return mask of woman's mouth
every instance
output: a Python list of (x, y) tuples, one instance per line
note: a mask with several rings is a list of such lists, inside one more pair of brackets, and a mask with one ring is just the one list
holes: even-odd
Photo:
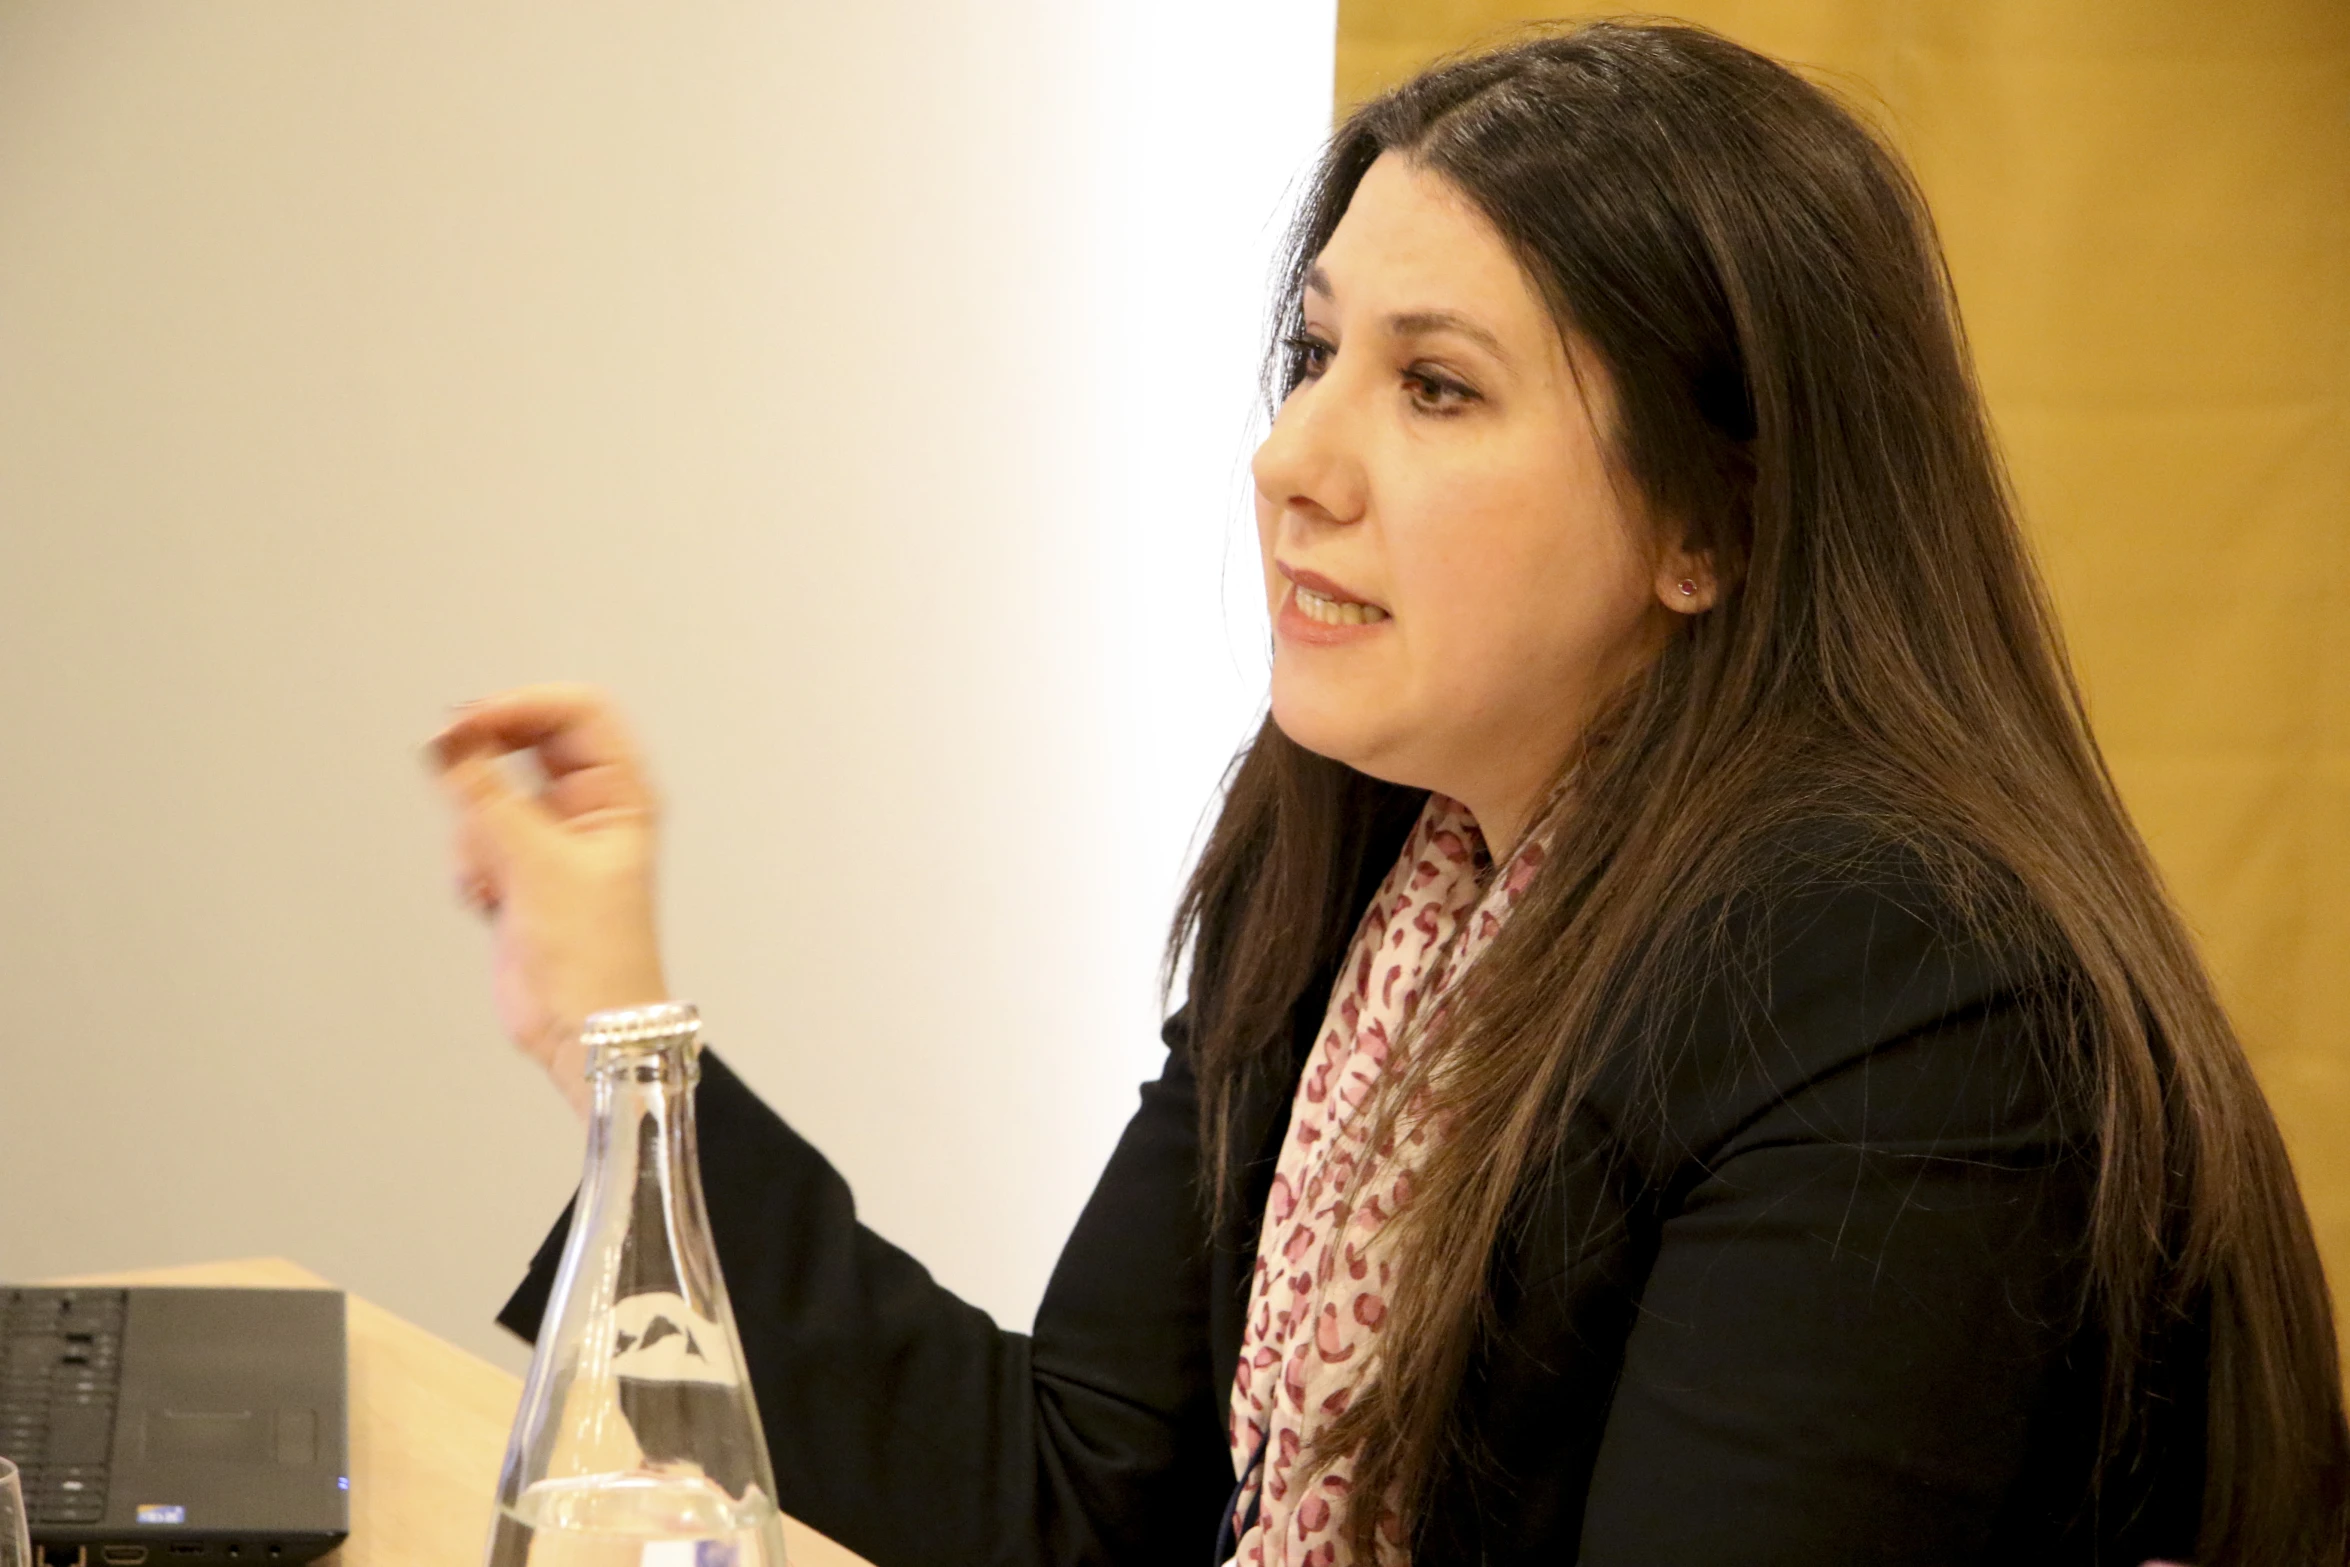
[(1293, 581), (1294, 601), (1301, 614), (1317, 623), (1334, 626), (1370, 624), (1389, 619), (1388, 612), (1376, 605), (1342, 600), (1316, 591), (1300, 581)]
[(1379, 637), (1392, 616), (1386, 608), (1359, 598), (1341, 584), (1320, 574), (1277, 562), (1281, 574), (1289, 581), (1290, 591), (1277, 606), (1274, 629), (1278, 639), (1294, 646), (1336, 648)]

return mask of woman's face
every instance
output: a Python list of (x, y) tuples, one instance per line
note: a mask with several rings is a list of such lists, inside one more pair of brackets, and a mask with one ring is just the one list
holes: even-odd
[(1272, 714), (1295, 742), (1387, 781), (1441, 791), (1469, 806), (1497, 849), (1515, 839), (1595, 706), (1660, 646), (1673, 614), (1711, 603), (1712, 581), (1680, 549), (1660, 549), (1602, 452), (1613, 415), (1595, 356), (1569, 352), (1552, 317), (1495, 228), (1444, 179), (1390, 152), (1373, 163), (1314, 268), (1305, 295), (1300, 379), (1253, 460), (1257, 516), (1274, 637)]

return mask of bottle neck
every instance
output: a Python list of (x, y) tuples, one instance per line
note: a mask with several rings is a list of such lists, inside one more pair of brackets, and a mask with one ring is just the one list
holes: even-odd
[(587, 1073), (591, 1107), (591, 1155), (596, 1142), (616, 1126), (631, 1125), (647, 1117), (690, 1125), (692, 1095), (699, 1078), (699, 1043), (687, 1037), (660, 1041), (592, 1047)]
[(698, 1079), (698, 1046), (689, 1038), (600, 1046), (590, 1066), (591, 1110), (589, 1145), (581, 1192), (581, 1220), (593, 1230), (619, 1241), (611, 1254), (617, 1270), (609, 1282), (614, 1300), (650, 1293), (675, 1294), (692, 1303), (704, 1299), (717, 1269), (702, 1198), (693, 1115), (693, 1091)]

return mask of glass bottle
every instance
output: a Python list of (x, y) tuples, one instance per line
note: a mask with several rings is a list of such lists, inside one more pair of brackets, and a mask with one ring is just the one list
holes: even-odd
[(784, 1567), (784, 1551), (770, 1462), (709, 1230), (699, 1176), (692, 1107), (699, 1045), (698, 1013), (688, 1003), (669, 1004), (590, 1016), (585, 1037), (593, 1099), (585, 1168), (569, 1233), (508, 1447), (487, 1560), (489, 1567)]

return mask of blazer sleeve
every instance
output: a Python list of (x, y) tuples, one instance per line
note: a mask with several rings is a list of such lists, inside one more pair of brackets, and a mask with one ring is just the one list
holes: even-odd
[[(1031, 1335), (1006, 1331), (934, 1281), (918, 1262), (859, 1223), (844, 1178), (710, 1053), (705, 1053), (696, 1116), (707, 1205), (785, 1510), (884, 1567), (979, 1564), (1202, 1563), (1232, 1484), (1208, 1348), (1208, 1228), (1196, 1184), (1196, 1092), (1178, 1018), (1169, 1023), (1166, 1071), (1149, 1085), (1054, 1271)], [(535, 1335), (568, 1228), (567, 1213), (499, 1320), (524, 1337)]]
[(1588, 1566), (1968, 1562), (1996, 1558), (2011, 1527), (2043, 1540), (2048, 1521), (2011, 1518), (2034, 1490), (2030, 1455), (2050, 1445), (2046, 1411), (2082, 1402), (2051, 1394), (2081, 1373), (2067, 1358), (2077, 1341), (2093, 1152), (2056, 1055), (2064, 1045), (2018, 987), (2016, 964), (1961, 936), (1917, 889), (1879, 880), (1790, 892), (1744, 921), (1754, 962), (1728, 965), (1649, 1057), (1653, 1070), (1613, 1104), (1656, 1203), (1656, 1252), (1638, 1301), (1585, 1502), (1580, 1560)]

